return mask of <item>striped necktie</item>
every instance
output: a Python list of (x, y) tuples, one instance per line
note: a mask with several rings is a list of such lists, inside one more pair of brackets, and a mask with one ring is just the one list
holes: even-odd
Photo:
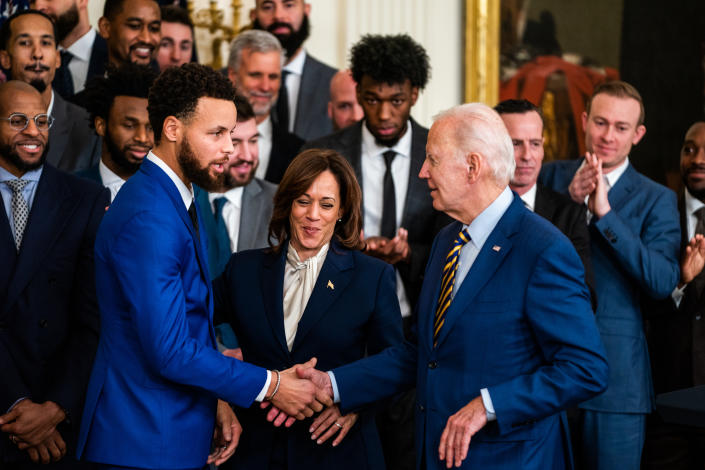
[(465, 244), (469, 242), (471, 238), (466, 229), (459, 233), (455, 240), (452, 248), (447, 255), (443, 273), (440, 294), (434, 320), (434, 329), (433, 334), (434, 348), (437, 344), (437, 340), (441, 329), (444, 323), (446, 313), (452, 301), (452, 292), (458, 265), (460, 251)]

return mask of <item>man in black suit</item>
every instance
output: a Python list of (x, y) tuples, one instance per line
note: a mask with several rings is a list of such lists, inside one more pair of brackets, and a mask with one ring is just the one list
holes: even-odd
[(526, 207), (547, 219), (570, 239), (581, 259), (585, 270), (585, 280), (591, 292), (593, 310), (597, 304), (593, 286), (593, 278), (590, 259), (589, 240), (585, 206), (577, 204), (568, 197), (536, 182), (537, 181), (544, 155), (543, 122), (539, 108), (526, 100), (515, 100), (511, 99), (500, 102), (494, 108), (500, 115), (513, 142), (516, 167), (513, 177), (510, 182), (510, 188), (519, 195)]
[(57, 27), (57, 40), (61, 49), (62, 64), (56, 71), (52, 84), (54, 91), (58, 93), (64, 98), (70, 101), (74, 95), (83, 89), (87, 80), (95, 76), (102, 76), (107, 58), (107, 46), (105, 40), (91, 27), (87, 8), (88, 0), (31, 0), (30, 7), (48, 14), (55, 22)]
[(302, 0), (256, 0), (255, 6), (250, 12), (253, 28), (267, 31), (275, 35), (285, 50), (286, 62), (283, 68), (283, 77), (276, 108), (273, 114), (276, 121), (284, 128), (307, 141), (329, 134), (333, 129), (327, 115), (327, 104), (330, 98), (329, 91), (330, 82), (337, 70), (313, 58), (302, 46), (309, 35), (309, 17), (312, 6)]
[(254, 111), (259, 135), (259, 156), (260, 164), (254, 176), (278, 184), (290, 162), (297, 154), (304, 141), (272, 119), (272, 110), (277, 98), (281, 81), (281, 70), (282, 50), (280, 44), (272, 34), (258, 30), (250, 30), (239, 34), (231, 44), (228, 65), (228, 77), (240, 94), (247, 98)]
[(107, 41), (108, 63), (118, 66), (128, 62), (144, 65), (156, 64), (155, 59), (161, 37), (161, 14), (159, 4), (153, 0), (105, 0), (103, 15), (99, 20), (99, 34)]
[[(93, 271), (93, 245), (97, 229), (108, 202), (108, 194), (98, 185), (64, 173), (45, 163), (48, 137), (52, 121), (37, 90), (24, 82), (12, 81), (0, 86), (0, 290), (0, 367), (3, 383), (0, 390), (0, 467), (20, 469), (45, 468), (69, 469), (82, 468), (73, 458), (85, 391), (98, 341), (99, 320)], [(57, 462), (49, 466), (39, 464)]]
[[(87, 169), (98, 161), (100, 154), (100, 142), (97, 136), (90, 130), (87, 112), (65, 100), (57, 93), (53, 92), (52, 82), (56, 70), (60, 65), (61, 61), (56, 42), (56, 27), (49, 16), (37, 10), (24, 10), (13, 15), (4, 23), (0, 32), (0, 64), (9, 71), (12, 79), (24, 81), (35, 87), (41, 93), (46, 111), (56, 119), (49, 135), (51, 144), (48, 150), (47, 162), (64, 171), (71, 172)], [(26, 44), (31, 42), (31, 48)]]
[[(679, 198), (679, 208), (682, 234), (680, 267), (681, 275), (680, 282), (669, 299), (648, 306), (647, 336), (649, 344), (654, 386), (657, 394), (705, 384), (705, 274), (703, 270), (705, 256), (705, 122), (696, 122), (687, 131), (681, 151), (680, 161), (681, 175), (685, 187)], [(666, 423), (654, 412), (647, 420), (647, 432), (643, 458), (644, 469), (675, 470), (705, 467), (705, 430)]]
[[(434, 236), (451, 219), (433, 209), (432, 200), (426, 183), (418, 177), (425, 158), (428, 129), (421, 127), (409, 115), (429, 76), (429, 61), (425, 50), (407, 35), (388, 36), (367, 35), (353, 46), (351, 52), (351, 72), (357, 87), (357, 99), (363, 109), (363, 120), (331, 135), (307, 143), (304, 148), (328, 148), (339, 152), (351, 163), (363, 191), (363, 227), (367, 253), (393, 264), (397, 271), (397, 290), (407, 338), (413, 322), (411, 315), (422, 283), (422, 277)], [(407, 395), (380, 418), (380, 435), (389, 468), (400, 469), (415, 468), (415, 455), (413, 449), (413, 396)]]

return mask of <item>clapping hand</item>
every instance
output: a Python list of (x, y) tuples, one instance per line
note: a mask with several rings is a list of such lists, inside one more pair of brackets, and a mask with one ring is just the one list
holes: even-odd
[(690, 282), (702, 271), (705, 264), (705, 237), (701, 234), (696, 234), (689, 242), (685, 249), (680, 263), (681, 273), (681, 281), (679, 285), (681, 288)]

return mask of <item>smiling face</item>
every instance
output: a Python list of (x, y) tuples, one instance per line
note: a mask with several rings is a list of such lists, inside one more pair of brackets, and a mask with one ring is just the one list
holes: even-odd
[(268, 116), (277, 99), (281, 81), (281, 55), (278, 51), (264, 52), (254, 52), (250, 49), (243, 49), (241, 54), (239, 67), (237, 71), (229, 69), (229, 78), (239, 93), (246, 98), (252, 107), (259, 122)]
[(37, 91), (28, 87), (23, 89), (13, 86), (13, 81), (0, 88), (0, 117), (6, 118), (15, 113), (20, 113), (30, 118), (27, 127), (23, 130), (17, 130), (12, 128), (7, 120), (0, 121), (0, 164), (12, 174), (19, 177), (26, 172), (37, 168), (42, 165), (46, 157), (46, 151), (48, 139), (48, 129), (43, 131), (38, 130), (33, 119), (36, 115), (47, 113), (41, 97)]
[(680, 161), (681, 175), (684, 183), (691, 195), (701, 200), (705, 200), (705, 122), (698, 122), (691, 126), (686, 135), (681, 151)]
[(318, 175), (306, 192), (293, 201), (289, 218), (291, 238), (289, 243), (297, 252), (302, 261), (316, 255), (324, 245), (330, 241), (334, 233), (337, 220), (342, 217), (339, 185), (331, 170), (326, 170)]
[(542, 120), (538, 113), (534, 111), (523, 113), (505, 113), (500, 115), (512, 140), (516, 165), (515, 171), (509, 186), (520, 195), (523, 194), (534, 186), (538, 177), (544, 155), (543, 140), (543, 125)]
[(154, 59), (161, 37), (161, 15), (158, 4), (152, 0), (125, 0), (120, 11), (112, 20), (102, 17), (99, 21), (99, 32), (108, 44), (108, 53), (110, 63), (117, 65), (128, 62), (146, 65)]
[(231, 138), (234, 149), (227, 166), (227, 170), (225, 176), (225, 185), (227, 189), (247, 185), (254, 177), (259, 162), (258, 157), (258, 144), (259, 132), (258, 132), (255, 119), (250, 119), (243, 122), (238, 122), (235, 128), (231, 133)]
[(193, 53), (193, 35), (190, 27), (181, 23), (169, 22), (161, 22), (161, 39), (159, 49), (157, 55), (157, 61), (161, 70), (171, 66), (179, 66), (190, 61)]
[(374, 81), (370, 76), (364, 74), (357, 88), (357, 99), (363, 109), (366, 126), (379, 144), (390, 147), (396, 144), (406, 131), (411, 109), (418, 97), (418, 87), (412, 87), (409, 78), (404, 82), (391, 85)]

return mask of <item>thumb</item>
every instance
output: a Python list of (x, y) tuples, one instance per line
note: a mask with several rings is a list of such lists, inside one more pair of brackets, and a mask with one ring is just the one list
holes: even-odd
[(228, 422), (223, 425), (222, 430), (223, 437), (224, 441), (229, 442), (232, 440), (232, 428), (233, 424), (232, 422)]
[(305, 363), (301, 365), (301, 367), (306, 368), (314, 368), (317, 363), (317, 358), (315, 357), (313, 357), (310, 359)]

